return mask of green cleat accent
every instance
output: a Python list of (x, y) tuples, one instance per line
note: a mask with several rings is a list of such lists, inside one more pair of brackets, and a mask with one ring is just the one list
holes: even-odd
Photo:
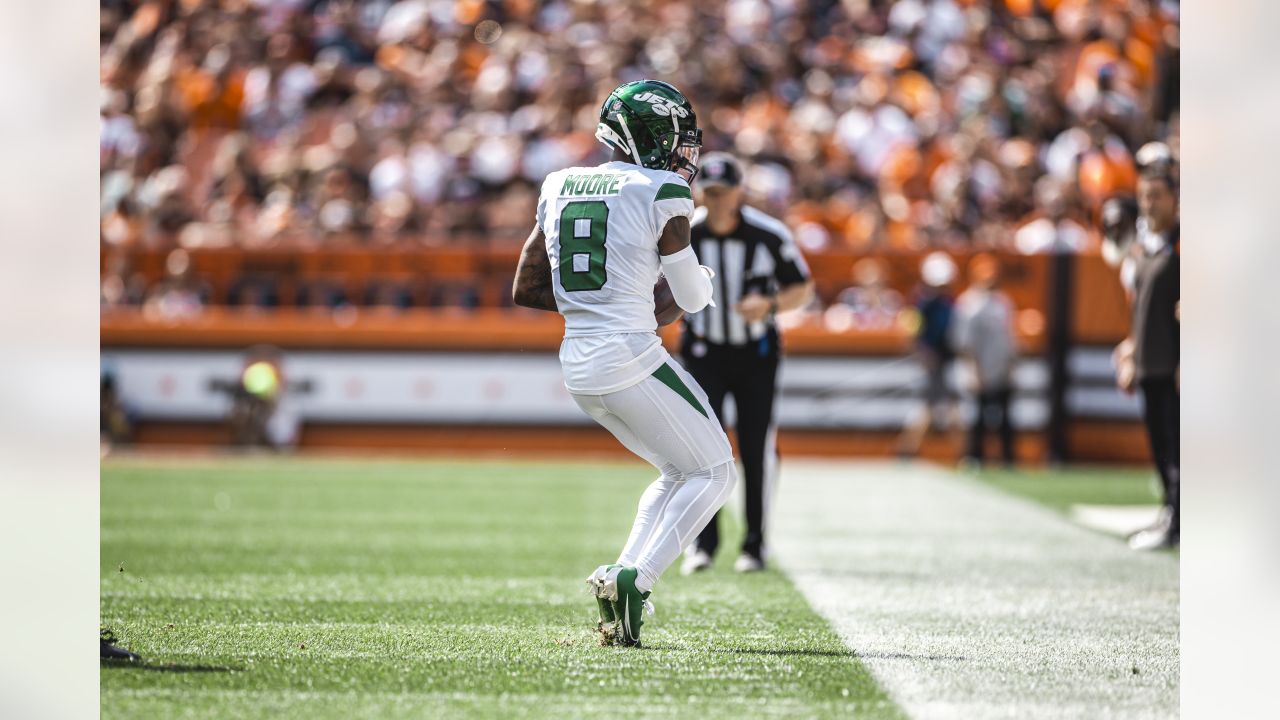
[(640, 630), (644, 622), (643, 617), (650, 592), (641, 592), (636, 588), (637, 570), (633, 567), (622, 567), (613, 579), (616, 590), (616, 598), (613, 602), (613, 613), (620, 621), (617, 642), (623, 646), (640, 647)]

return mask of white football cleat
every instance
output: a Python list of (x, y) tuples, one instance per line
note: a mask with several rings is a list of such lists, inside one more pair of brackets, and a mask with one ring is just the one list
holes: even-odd
[(1177, 548), (1179, 543), (1179, 537), (1168, 528), (1154, 527), (1136, 533), (1129, 538), (1128, 543), (1131, 549), (1139, 551), (1150, 551)]
[(704, 551), (697, 549), (691, 549), (686, 551), (684, 560), (681, 566), (681, 574), (687, 576), (711, 568), (713, 561), (712, 557)]
[(598, 591), (609, 571), (620, 566), (616, 564), (599, 565), (585, 581), (593, 595), (598, 595)]
[(757, 572), (764, 570), (764, 563), (762, 559), (747, 553), (743, 553), (736, 560), (734, 566), (735, 571), (740, 573)]
[(596, 598), (599, 617), (597, 628), (601, 645), (607, 646), (612, 645), (619, 636), (620, 623), (613, 608), (617, 593), (616, 584), (617, 571), (622, 568), (619, 564), (600, 565), (586, 580), (589, 593)]

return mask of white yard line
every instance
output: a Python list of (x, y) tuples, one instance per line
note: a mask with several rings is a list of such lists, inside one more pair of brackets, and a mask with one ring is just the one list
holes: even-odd
[(1167, 554), (1135, 554), (1119, 540), (1094, 533), (1045, 508), (927, 466), (860, 463), (784, 462), (771, 528), (773, 558), (899, 704), (914, 718), (1167, 718), (1178, 716), (1179, 659), (1177, 559)]

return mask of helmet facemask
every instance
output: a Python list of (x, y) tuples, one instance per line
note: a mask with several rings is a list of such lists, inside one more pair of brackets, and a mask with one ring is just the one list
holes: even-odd
[(691, 184), (698, 171), (698, 162), (702, 140), (702, 133), (700, 128), (682, 132), (676, 141), (676, 146), (670, 156), (669, 170), (681, 176), (686, 182)]

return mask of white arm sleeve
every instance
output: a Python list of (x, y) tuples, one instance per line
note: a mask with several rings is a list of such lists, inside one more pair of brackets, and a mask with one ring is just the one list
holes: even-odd
[(660, 256), (661, 264), (676, 303), (687, 313), (695, 313), (709, 305), (714, 307), (712, 279), (715, 273), (709, 268), (699, 264), (693, 248), (689, 246), (671, 255)]

